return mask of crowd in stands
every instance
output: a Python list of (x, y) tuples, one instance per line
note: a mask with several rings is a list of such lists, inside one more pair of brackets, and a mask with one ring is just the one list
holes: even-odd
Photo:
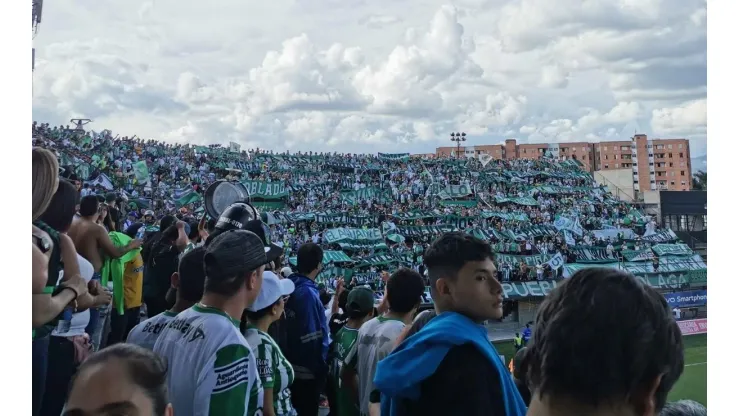
[[(33, 123), (33, 393), (34, 415), (140, 414), (145, 415), (317, 415), (324, 406), (333, 415), (541, 415), (676, 414), (696, 409), (696, 403), (666, 404), (667, 394), (683, 371), (683, 339), (663, 295), (629, 274), (631, 266), (671, 270), (671, 256), (680, 255), (675, 235), (605, 191), (574, 161), (543, 157), (537, 160), (421, 159), (404, 154), (348, 155), (319, 153), (277, 154), (260, 150), (241, 151), (238, 147), (174, 145)], [(566, 278), (544, 301), (515, 358), (513, 375), (498, 356), (482, 323), (503, 318), (504, 282)], [(215, 219), (204, 215), (204, 191), (219, 179), (243, 181), (252, 200), (232, 204)], [(433, 300), (433, 310), (418, 313), (427, 295)]]

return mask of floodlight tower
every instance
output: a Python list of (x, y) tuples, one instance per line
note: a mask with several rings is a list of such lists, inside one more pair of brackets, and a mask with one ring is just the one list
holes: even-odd
[(451, 141), (456, 142), (457, 152), (456, 157), (460, 159), (460, 152), (461, 142), (465, 142), (466, 140), (466, 133), (462, 132), (454, 132), (450, 134), (451, 140)]

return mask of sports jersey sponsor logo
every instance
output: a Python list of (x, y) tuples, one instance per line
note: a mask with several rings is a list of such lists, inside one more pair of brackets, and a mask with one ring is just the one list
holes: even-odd
[(215, 368), (214, 371), (217, 377), (216, 383), (212, 391), (214, 393), (219, 393), (228, 390), (249, 380), (249, 361), (248, 357), (245, 357), (231, 364), (219, 368)]
[(141, 333), (151, 333), (156, 335), (160, 333), (167, 325), (167, 322), (158, 322), (160, 323), (147, 322), (142, 329)]
[(260, 378), (261, 377), (268, 377), (272, 375), (272, 370), (270, 366), (270, 361), (266, 359), (257, 359), (257, 365)]
[(139, 273), (143, 272), (144, 268), (144, 265), (141, 266), (136, 268), (135, 267), (132, 271), (132, 273)]
[(167, 327), (174, 330), (179, 331), (183, 337), (189, 337), (188, 342), (192, 342), (201, 339), (205, 339), (205, 333), (202, 328), (203, 328), (203, 324), (201, 324), (196, 327), (192, 325), (185, 319), (175, 319), (170, 322)]

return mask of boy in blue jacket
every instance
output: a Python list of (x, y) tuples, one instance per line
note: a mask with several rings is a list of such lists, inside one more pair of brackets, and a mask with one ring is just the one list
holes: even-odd
[(512, 379), (488, 337), (486, 328), (482, 325), (483, 321), (500, 319), (503, 314), (502, 306), (503, 298), (502, 287), (497, 280), (490, 244), (460, 231), (442, 234), (424, 253), (424, 263), (428, 270), (432, 296), (438, 315), (416, 334), (406, 339), (388, 356), (378, 363), (374, 383), (381, 396), (382, 414), (390, 416), (410, 415), (525, 416), (527, 409)]
[(285, 326), (286, 336), (285, 345), (280, 348), (293, 367), (296, 377), (291, 387), (291, 399), (293, 406), (299, 415), (316, 415), (318, 412), (320, 396), (328, 374), (328, 366), (326, 362), (329, 343), (329, 335), (328, 322), (315, 280), (321, 269), (323, 258), (323, 250), (315, 243), (306, 243), (299, 247), (297, 254), (297, 272), (288, 277), (295, 283), (295, 289), (285, 305)]

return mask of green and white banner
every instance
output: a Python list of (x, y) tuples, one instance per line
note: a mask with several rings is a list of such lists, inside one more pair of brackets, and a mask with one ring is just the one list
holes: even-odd
[(352, 241), (356, 242), (363, 241), (369, 242), (376, 241), (382, 241), (383, 237), (380, 229), (376, 228), (361, 229), (357, 228), (335, 228), (324, 231), (324, 238), (327, 243), (334, 243), (348, 241)]
[[(660, 290), (673, 290), (706, 285), (706, 277), (696, 276), (686, 273), (660, 273), (635, 277), (653, 288)], [(504, 298), (512, 300), (531, 298), (543, 298), (560, 284), (563, 281), (547, 280), (542, 281), (514, 282), (502, 282)]]
[(517, 265), (521, 262), (523, 262), (528, 266), (533, 267), (542, 264), (546, 263), (554, 256), (545, 254), (529, 255), (515, 255), (499, 253), (494, 253), (495, 259), (498, 263), (506, 263), (512, 265)]
[(387, 153), (378, 153), (378, 158), (382, 160), (391, 161), (405, 161), (409, 160), (410, 154), (408, 153), (397, 153), (393, 154)]
[(368, 250), (383, 251), (388, 249), (387, 245), (384, 242), (376, 243), (361, 244), (342, 242), (336, 244), (338, 244), (342, 250), (351, 251)]
[(618, 261), (618, 258), (615, 252), (609, 253), (607, 252), (606, 248), (589, 246), (580, 246), (572, 248), (572, 252), (576, 255), (576, 263), (610, 263)]
[(460, 185), (448, 185), (443, 188), (438, 194), (439, 197), (443, 199), (458, 199), (472, 194), (472, 189), (470, 185), (466, 184)]
[(580, 224), (579, 218), (572, 218), (568, 216), (562, 215), (557, 215), (553, 224), (554, 227), (561, 231), (565, 230), (573, 233), (579, 236), (583, 236), (583, 229)]
[(389, 190), (387, 189), (381, 189), (377, 187), (369, 187), (361, 189), (354, 191), (341, 193), (342, 202), (343, 201), (353, 205), (356, 205), (360, 203), (360, 201), (377, 199), (381, 200), (387, 198)]
[[(352, 259), (348, 256), (343, 251), (329, 250), (325, 250), (323, 255), (323, 259), (322, 263), (326, 265), (327, 264), (331, 263), (352, 262)], [(288, 262), (292, 265), (297, 265), (297, 257), (290, 257)]]
[(496, 204), (500, 204), (511, 203), (519, 205), (530, 206), (537, 206), (540, 204), (533, 198), (528, 196), (526, 197), (515, 197), (511, 198), (496, 196), (495, 199)]
[(622, 250), (621, 253), (625, 261), (631, 262), (646, 261), (651, 261), (654, 257), (652, 250), (648, 249), (642, 249), (640, 250)]
[(668, 229), (669, 230), (664, 230), (650, 235), (646, 235), (639, 237), (642, 241), (652, 243), (670, 243), (675, 241), (678, 239), (676, 235), (672, 230)]
[[(685, 258), (679, 257), (666, 257), (660, 258), (657, 271), (651, 262), (635, 262), (611, 263), (601, 264), (597, 267), (605, 267), (623, 270), (636, 275), (663, 273), (679, 274), (683, 274), (691, 272), (699, 272), (706, 273), (707, 266), (699, 255)], [(595, 267), (591, 264), (575, 263), (569, 263), (564, 266), (564, 277), (570, 277), (579, 270), (590, 267)]]
[(659, 256), (673, 255), (674, 256), (690, 256), (694, 254), (694, 253), (688, 245), (684, 244), (657, 244), (652, 247), (652, 249), (658, 257)]
[(271, 199), (277, 199), (289, 196), (289, 189), (283, 182), (271, 182), (251, 180), (241, 181), (246, 187), (251, 197)]

